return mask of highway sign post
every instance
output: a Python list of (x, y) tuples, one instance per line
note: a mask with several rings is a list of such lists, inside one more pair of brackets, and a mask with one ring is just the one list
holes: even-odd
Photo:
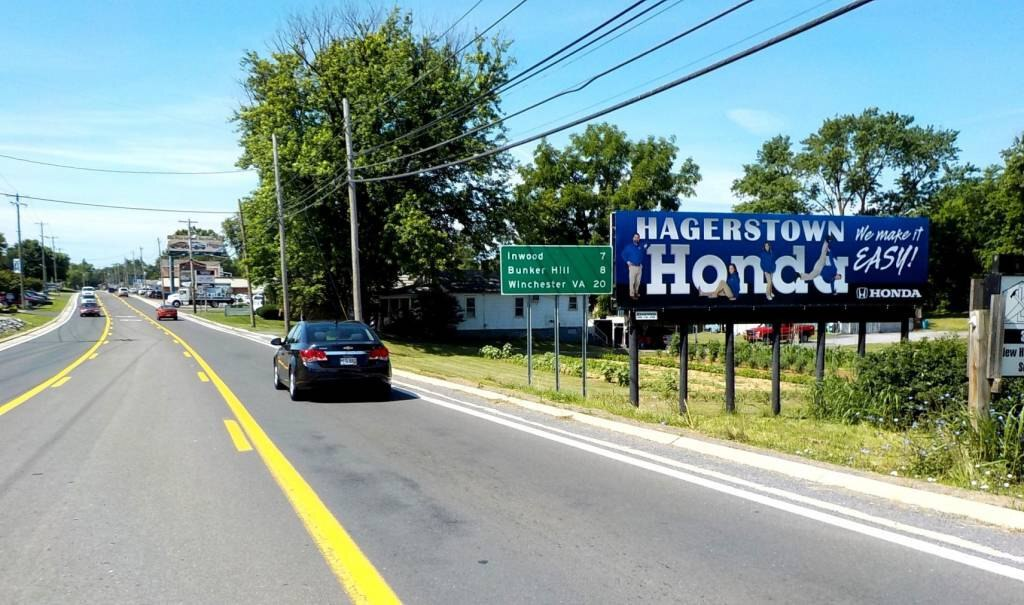
[[(532, 296), (553, 295), (555, 300), (554, 327), (555, 359), (555, 387), (557, 392), (560, 386), (559, 365), (559, 295), (577, 295), (611, 294), (613, 286), (613, 255), (611, 246), (591, 245), (507, 245), (501, 247), (500, 256), (501, 294), (526, 296), (530, 302), (527, 311), (527, 370), (528, 384), (532, 384)], [(586, 356), (588, 323), (587, 300), (582, 305), (583, 318), (582, 340), (582, 393), (586, 396)]]

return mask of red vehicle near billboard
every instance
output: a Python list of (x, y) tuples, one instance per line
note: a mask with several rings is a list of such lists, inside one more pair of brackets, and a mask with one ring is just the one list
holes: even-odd
[[(791, 342), (798, 339), (802, 343), (809, 342), (815, 333), (815, 326), (811, 324), (787, 324), (785, 323), (781, 325), (780, 337), (782, 341)], [(744, 334), (745, 339), (749, 342), (770, 342), (772, 337), (773, 329), (770, 324), (761, 324), (754, 328), (746, 330)]]

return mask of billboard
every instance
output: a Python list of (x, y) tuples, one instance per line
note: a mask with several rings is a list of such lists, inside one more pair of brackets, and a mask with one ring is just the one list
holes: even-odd
[(910, 306), (922, 302), (927, 276), (929, 224), (925, 218), (622, 211), (613, 214), (616, 295), (619, 305), (648, 308), (753, 308), (803, 309), (809, 307), (892, 305)]
[[(201, 236), (193, 236), (191, 239), (191, 246), (193, 255), (203, 255), (226, 256), (227, 252), (223, 238), (219, 237)], [(188, 236), (184, 235), (169, 235), (167, 238), (167, 253), (172, 256), (188, 256), (190, 244)]]

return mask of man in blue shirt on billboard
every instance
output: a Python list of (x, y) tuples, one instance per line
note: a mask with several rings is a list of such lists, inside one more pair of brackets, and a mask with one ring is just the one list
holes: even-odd
[(641, 245), (639, 233), (634, 233), (632, 239), (632, 243), (625, 246), (621, 253), (622, 260), (626, 262), (628, 269), (630, 297), (634, 300), (639, 300), (642, 272), (643, 260), (649, 245), (645, 244)]

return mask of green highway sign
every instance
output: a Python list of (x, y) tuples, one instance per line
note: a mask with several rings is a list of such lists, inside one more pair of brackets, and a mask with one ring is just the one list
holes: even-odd
[(504, 245), (500, 250), (501, 294), (507, 295), (611, 294), (612, 290), (613, 255), (611, 246), (591, 245)]

